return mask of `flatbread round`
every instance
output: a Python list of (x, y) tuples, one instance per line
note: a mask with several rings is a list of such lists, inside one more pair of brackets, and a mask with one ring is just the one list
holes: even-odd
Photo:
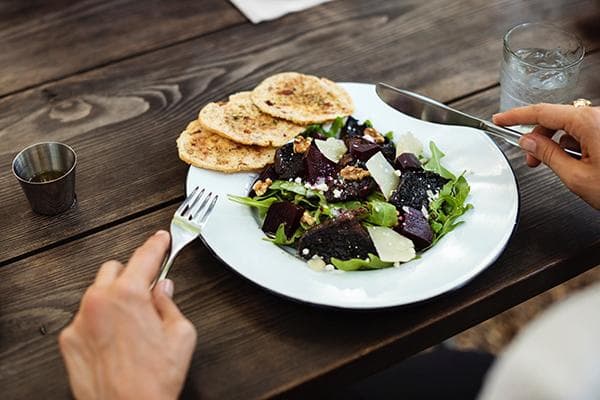
[(198, 121), (203, 128), (218, 134), (239, 143), (251, 145), (268, 146), (281, 146), (288, 142), (303, 131), (306, 128), (283, 119), (273, 117), (260, 111), (253, 103), (251, 97), (251, 92), (240, 92), (229, 97), (228, 102), (210, 103), (200, 110)]
[(351, 97), (343, 88), (328, 79), (292, 72), (287, 72), (274, 75), (261, 82), (252, 92), (252, 99), (254, 103), (262, 112), (300, 124), (323, 123), (334, 119), (339, 116), (346, 116), (352, 114), (354, 107)]
[(203, 129), (197, 121), (191, 121), (176, 141), (180, 159), (189, 164), (202, 168), (225, 172), (253, 171), (262, 169), (268, 164), (273, 163), (276, 148), (242, 145), (216, 134)]

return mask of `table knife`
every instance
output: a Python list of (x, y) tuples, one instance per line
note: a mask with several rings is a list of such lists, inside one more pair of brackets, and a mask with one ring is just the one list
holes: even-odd
[[(522, 135), (522, 133), (512, 129), (496, 125), (491, 122), (478, 118), (457, 110), (437, 101), (422, 95), (397, 88), (382, 82), (376, 84), (376, 91), (381, 100), (393, 108), (407, 115), (421, 120), (440, 124), (466, 126), (481, 130), (489, 134), (500, 138), (515, 146), (519, 147), (518, 142)], [(564, 149), (566, 152), (575, 157), (581, 158), (581, 153), (570, 149)]]

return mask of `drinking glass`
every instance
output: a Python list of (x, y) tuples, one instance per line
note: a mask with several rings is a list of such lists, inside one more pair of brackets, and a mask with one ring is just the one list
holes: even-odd
[(581, 64), (585, 51), (583, 45), (577, 36), (552, 25), (543, 23), (524, 23), (514, 27), (505, 34), (503, 42), (503, 56), (501, 68), (501, 89), (500, 112), (511, 108), (543, 102), (548, 103), (570, 103), (573, 99)]

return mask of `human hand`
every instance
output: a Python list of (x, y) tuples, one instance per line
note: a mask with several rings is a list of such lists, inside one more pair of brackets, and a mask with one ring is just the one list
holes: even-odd
[[(513, 125), (537, 125), (530, 134), (523, 135), (519, 143), (522, 149), (526, 152), (528, 166), (534, 167), (542, 162), (552, 169), (569, 189), (579, 196), (594, 208), (600, 209), (600, 107), (575, 107), (567, 105), (543, 104), (538, 104), (514, 109), (493, 116), (493, 122), (498, 125), (508, 126)], [(578, 142), (582, 153), (582, 158), (578, 160), (571, 157), (555, 142), (551, 140), (556, 130), (563, 130)]]
[(176, 399), (182, 388), (196, 342), (196, 329), (181, 313), (171, 298), (173, 291), (173, 282), (169, 280), (160, 281), (151, 292), (149, 288), (158, 271), (169, 245), (169, 233), (160, 230), (134, 252), (126, 268), (118, 261), (108, 261), (101, 266), (94, 282), (83, 296), (79, 310), (72, 322), (60, 333), (59, 344), (66, 365), (73, 394), (78, 399)]

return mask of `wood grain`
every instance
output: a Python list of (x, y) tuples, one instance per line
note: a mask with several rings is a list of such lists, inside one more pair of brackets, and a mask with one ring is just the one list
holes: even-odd
[(27, 1), (0, 2), (0, 41), (2, 48), (0, 59), (0, 96), (9, 93), (128, 57), (146, 52), (207, 33), (245, 22), (245, 18), (227, 1), (212, 0), (160, 1), (111, 0), (107, 1), (95, 0), (77, 1), (71, 0)]
[[(0, 100), (0, 200), (5, 239), (0, 244), (0, 262), (95, 231), (181, 199), (187, 167), (176, 158), (175, 138), (203, 104), (242, 89), (250, 88), (266, 76), (281, 70), (297, 70), (324, 75), (339, 81), (386, 81), (431, 95), (445, 101), (462, 96), (497, 82), (502, 32), (524, 18), (556, 21), (579, 33), (581, 21), (599, 13), (596, 1), (523, 2), (512, 0), (491, 4), (482, 0), (471, 0), (458, 3), (445, 1), (365, 2), (355, 0), (331, 3), (258, 26), (242, 25), (4, 98)], [(77, 193), (78, 207), (63, 215), (51, 218), (33, 215), (10, 172), (10, 162), (18, 150), (34, 142), (47, 139), (61, 140), (72, 145), (79, 154)], [(597, 46), (599, 38), (588, 29), (580, 32), (590, 47)]]
[[(545, 170), (525, 168), (518, 153), (509, 151), (512, 165), (516, 168), (523, 196), (520, 224), (508, 247), (497, 262), (465, 287), (429, 302), (405, 308), (375, 312), (352, 312), (311, 307), (277, 297), (250, 283), (220, 263), (198, 242), (188, 247), (178, 258), (171, 275), (176, 284), (176, 301), (198, 329), (199, 339), (186, 388), (186, 398), (261, 398), (284, 394), (304, 397), (309, 392), (323, 394), (326, 387), (337, 387), (417, 352), (545, 290), (600, 263), (600, 215), (564, 189), (559, 181)], [(175, 208), (171, 206), (132, 221), (4, 267), (0, 269), (0, 292), (4, 293), (0, 307), (0, 385), (6, 398), (32, 398), (43, 392), (46, 398), (67, 397), (68, 387), (56, 342), (57, 333), (72, 318), (80, 298), (101, 263), (112, 256), (124, 262), (134, 249), (154, 230), (166, 226)]]

